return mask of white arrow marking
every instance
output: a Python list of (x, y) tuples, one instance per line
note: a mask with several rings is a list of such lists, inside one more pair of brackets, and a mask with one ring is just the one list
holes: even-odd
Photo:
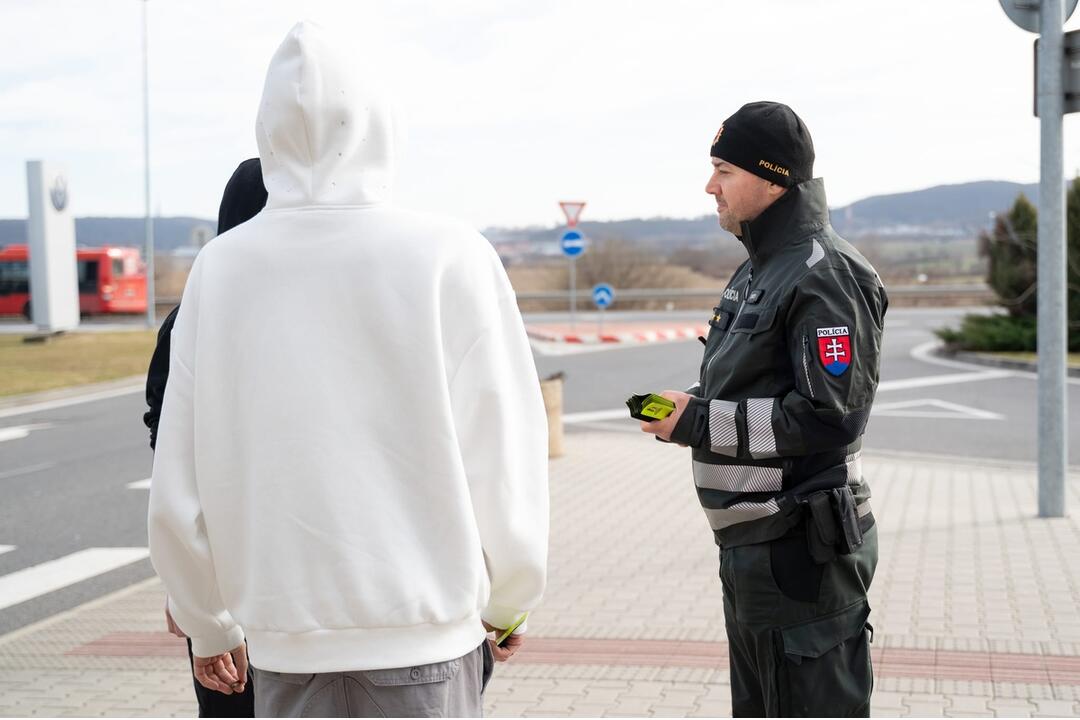
[(143, 480), (131, 482), (126, 485), (127, 489), (140, 490), (150, 490), (151, 479), (148, 478)]
[(15, 548), (15, 546), (7, 545), (0, 545), (0, 555), (13, 551)]
[(11, 573), (0, 578), (0, 610), (7, 608), (143, 559), (149, 556), (148, 548), (91, 548)]
[(49, 428), (53, 426), (51, 423), (36, 424), (21, 426), (13, 426), (4, 428), (0, 428), (0, 442), (22, 439), (28, 436), (31, 432)]

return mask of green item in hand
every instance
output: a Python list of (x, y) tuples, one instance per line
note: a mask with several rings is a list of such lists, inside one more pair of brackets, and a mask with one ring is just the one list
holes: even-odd
[(498, 637), (496, 641), (496, 645), (501, 647), (507, 638), (519, 627), (522, 625), (528, 616), (527, 612), (520, 616), (517, 620)]
[(626, 402), (632, 418), (648, 422), (664, 419), (676, 409), (675, 402), (656, 394), (650, 393), (645, 395), (632, 395)]

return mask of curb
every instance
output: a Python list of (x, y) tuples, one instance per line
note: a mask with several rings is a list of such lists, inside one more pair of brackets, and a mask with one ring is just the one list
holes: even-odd
[(138, 374), (115, 380), (67, 387), (38, 392), (0, 397), (0, 410), (4, 410), (43, 403), (95, 395), (105, 392), (128, 390), (145, 387), (146, 374)]
[[(1037, 373), (1038, 369), (1036, 362), (997, 357), (988, 353), (965, 351), (947, 351), (942, 346), (932, 353), (939, 357), (956, 360), (989, 367), (1027, 371), (1033, 373)], [(1080, 378), (1080, 367), (1072, 366), (1067, 366), (1066, 371), (1068, 377)]]
[(708, 334), (708, 325), (692, 326), (647, 331), (629, 332), (591, 333), (569, 333), (561, 334), (532, 329), (527, 329), (527, 335), (531, 338), (542, 341), (579, 344), (626, 343), (645, 343), (675, 340), (691, 339)]

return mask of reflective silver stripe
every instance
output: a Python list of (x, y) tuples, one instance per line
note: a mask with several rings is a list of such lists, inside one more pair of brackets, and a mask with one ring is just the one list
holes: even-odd
[(712, 400), (709, 405), (709, 428), (711, 451), (718, 454), (736, 456), (738, 451), (738, 433), (735, 416), (738, 405), (733, 402), (721, 400)]
[(860, 518), (868, 515), (871, 511), (870, 502), (865, 502), (856, 506), (857, 513)]
[(746, 401), (746, 421), (750, 456), (756, 459), (776, 457), (776, 441), (772, 423), (772, 411), (775, 400), (771, 398), (751, 398)]
[(695, 483), (698, 487), (731, 492), (778, 492), (782, 490), (783, 474), (780, 468), (739, 465), (717, 465), (694, 461), (692, 465)]
[(848, 456), (845, 461), (846, 475), (846, 484), (858, 484), (862, 478), (862, 472), (861, 453), (857, 452)]
[(823, 248), (816, 238), (812, 242), (812, 249), (811, 256), (806, 261), (806, 267), (811, 268), (826, 256)]
[(748, 502), (738, 503), (725, 509), (704, 509), (713, 530), (721, 530), (736, 524), (766, 517), (776, 514), (779, 510), (776, 500), (771, 499), (761, 503)]

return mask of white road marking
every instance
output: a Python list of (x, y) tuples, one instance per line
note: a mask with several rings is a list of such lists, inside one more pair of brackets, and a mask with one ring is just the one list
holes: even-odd
[(149, 556), (148, 548), (91, 548), (11, 573), (0, 577), (0, 610), (7, 608), (143, 559)]
[(140, 490), (150, 490), (151, 479), (148, 478), (143, 480), (131, 482), (126, 485), (127, 489)]
[(15, 546), (7, 545), (0, 545), (0, 555), (13, 551), (15, 548)]
[(141, 384), (128, 387), (115, 389), (67, 398), (8, 408), (0, 409), (0, 418), (10, 417), (25, 414), (44, 411), (90, 402), (122, 396), (144, 391), (146, 387)]
[(951, 385), (965, 383), (1000, 379), (1013, 376), (1015, 372), (1007, 370), (984, 370), (979, 372), (963, 373), (955, 373), (943, 375), (920, 377), (880, 382), (877, 389), (879, 392), (945, 385)]
[(46, 462), (7, 471), (0, 472), (0, 480), (21, 475), (28, 474), (53, 467), (57, 464), (54, 462)]
[[(883, 415), (893, 417), (976, 420), (1004, 420), (1005, 416), (998, 413), (962, 405), (938, 399), (919, 399), (890, 403), (875, 403), (872, 411), (874, 415)], [(936, 410), (919, 410), (915, 408), (936, 408)]]
[(29, 436), (31, 432), (48, 428), (53, 427), (53, 423), (42, 423), (22, 426), (13, 426), (0, 428), (0, 442), (22, 439)]
[(582, 412), (563, 415), (563, 424), (576, 424), (624, 418), (630, 421), (637, 422), (630, 418), (628, 409), (621, 409), (619, 410), (610, 410), (586, 412)]
[[(929, 341), (912, 349), (909, 357), (930, 364), (968, 370), (981, 370), (986, 373), (987, 366), (939, 357), (932, 353), (942, 345), (939, 341)], [(1037, 373), (1024, 370), (1003, 370), (1002, 372), (1007, 372), (1010, 376), (1031, 379), (1037, 379)], [(1080, 378), (1066, 377), (1066, 383), (1074, 385), (1080, 385)]]

